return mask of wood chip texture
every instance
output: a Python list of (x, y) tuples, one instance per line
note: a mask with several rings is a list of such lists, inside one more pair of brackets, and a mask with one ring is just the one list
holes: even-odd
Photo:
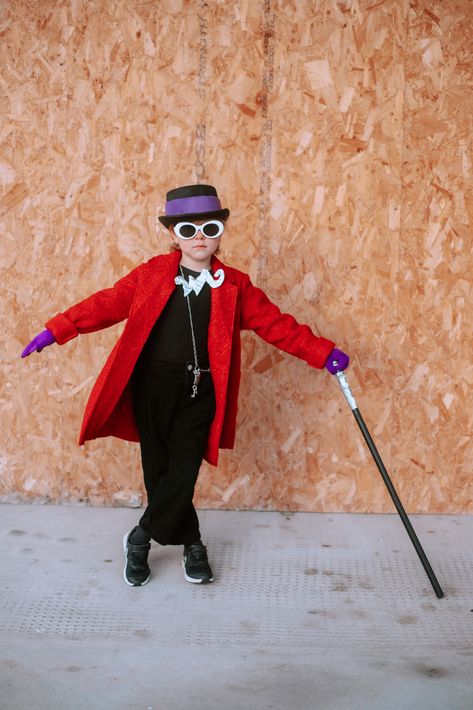
[[(199, 181), (214, 183), (231, 216), (223, 241), (223, 259), (243, 270), (280, 306), (352, 355), (349, 380), (361, 411), (408, 512), (473, 513), (472, 479), (473, 371), (472, 302), (472, 113), (473, 3), (462, 0), (213, 0), (40, 0), (17, 0), (0, 4), (0, 190), (2, 346), (0, 500), (140, 506), (144, 500), (138, 445), (111, 438), (76, 446), (83, 408), (93, 383), (123, 326), (115, 326), (20, 360), (19, 354), (48, 318), (95, 291), (106, 287), (144, 260), (169, 250), (167, 234), (155, 224), (168, 188)], [(236, 450), (222, 453), (219, 467), (202, 466), (195, 502), (202, 507), (276, 510), (382, 512), (394, 509), (336, 380), (244, 333), (242, 382)]]

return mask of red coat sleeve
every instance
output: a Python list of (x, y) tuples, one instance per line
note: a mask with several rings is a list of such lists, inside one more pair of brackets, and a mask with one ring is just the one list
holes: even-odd
[(99, 291), (47, 321), (45, 325), (53, 334), (59, 344), (63, 344), (80, 334), (92, 332), (109, 327), (127, 318), (132, 304), (143, 265), (141, 265), (119, 280), (112, 287)]
[(324, 365), (336, 343), (322, 337), (317, 337), (307, 325), (299, 324), (292, 315), (282, 313), (276, 305), (272, 303), (263, 291), (252, 284), (249, 277), (245, 275), (242, 294), (241, 328), (253, 330), (263, 339), (281, 350), (306, 361), (310, 366), (321, 369)]

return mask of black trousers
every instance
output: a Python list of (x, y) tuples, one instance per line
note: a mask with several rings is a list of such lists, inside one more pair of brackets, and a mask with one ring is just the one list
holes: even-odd
[(215, 412), (215, 396), (211, 373), (202, 373), (196, 398), (192, 398), (193, 363), (179, 364), (148, 361), (138, 363), (133, 374), (132, 383), (134, 413), (140, 437), (141, 457), (148, 502), (140, 523), (155, 541), (163, 545), (188, 544), (200, 540), (199, 520), (193, 504), (194, 489), (205, 450), (209, 431)]

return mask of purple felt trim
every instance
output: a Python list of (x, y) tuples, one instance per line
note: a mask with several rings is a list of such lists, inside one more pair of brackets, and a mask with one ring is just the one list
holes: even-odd
[(205, 212), (209, 212), (221, 209), (221, 203), (217, 196), (195, 196), (184, 198), (179, 198), (166, 202), (165, 209), (166, 216), (172, 216), (182, 214)]

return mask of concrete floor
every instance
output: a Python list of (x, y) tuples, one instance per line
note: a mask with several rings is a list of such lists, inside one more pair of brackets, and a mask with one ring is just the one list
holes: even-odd
[(202, 587), (185, 583), (180, 565), (181, 548), (152, 546), (150, 558), (153, 578), (144, 588), (130, 588), (123, 583), (122, 534), (137, 521), (137, 510), (76, 507), (1, 505), (0, 539), (4, 556), (0, 617), (0, 708), (7, 710), (228, 710), (399, 710), (473, 710), (473, 597), (472, 592), (473, 516), (414, 516), (410, 517), (446, 595), (444, 599), (437, 599), (397, 515), (341, 515), (252, 512), (201, 511), (201, 522), (214, 570), (215, 583)]

